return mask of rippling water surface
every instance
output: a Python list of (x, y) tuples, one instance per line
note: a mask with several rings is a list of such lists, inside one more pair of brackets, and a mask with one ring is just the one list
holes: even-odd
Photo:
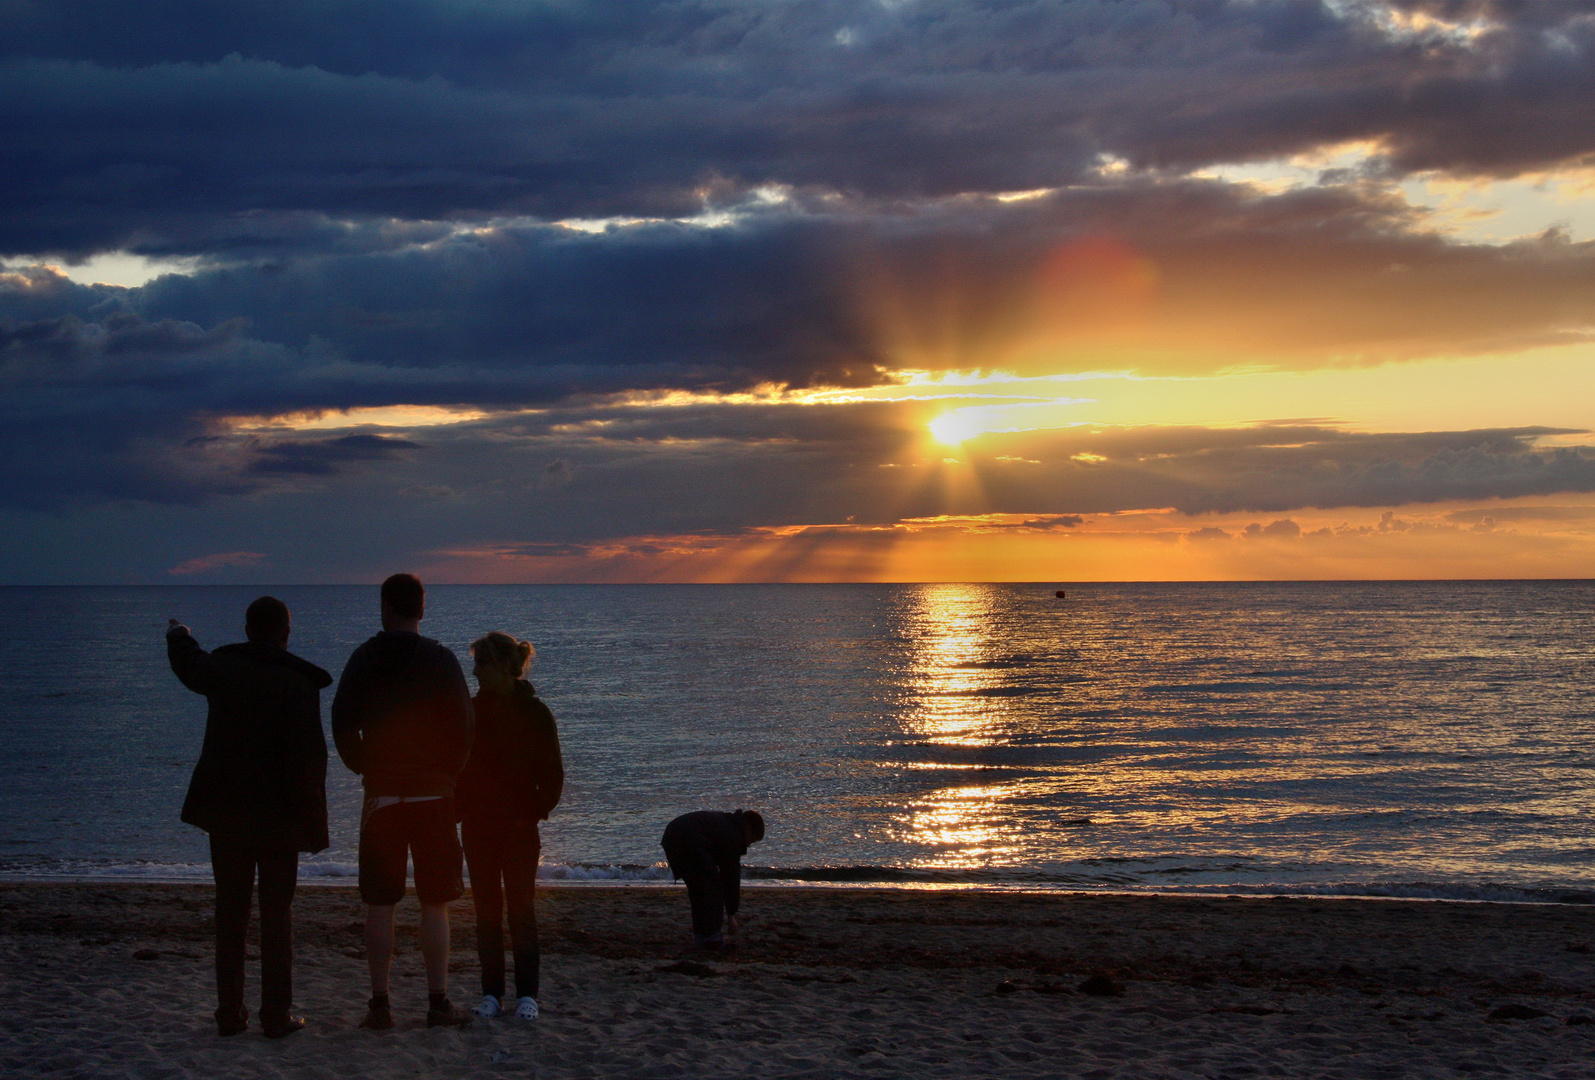
[[(658, 837), (670, 816), (697, 807), (759, 806), (772, 828), (747, 861), (779, 879), (1017, 884), (1114, 889), (1240, 889), (1454, 896), (1565, 897), (1594, 889), (1595, 583), (1572, 582), (1063, 585), (583, 586), (432, 587), (424, 630), (465, 656), (468, 640), (491, 628), (533, 639), (540, 655), (531, 677), (559, 719), (569, 779), (565, 801), (545, 828), (545, 875), (604, 878), (658, 875)], [(184, 690), (166, 668), (162, 635), (168, 615), (186, 621), (206, 647), (240, 638), (241, 610), (260, 589), (220, 588), (0, 589), (0, 873), (178, 877), (206, 873), (203, 835), (176, 820), (203, 728), (204, 700)], [(273, 588), (294, 609), (294, 650), (337, 674), (349, 652), (375, 629), (375, 587)], [(358, 784), (334, 758), (329, 775), (334, 848), (308, 861), (307, 876), (353, 873)]]

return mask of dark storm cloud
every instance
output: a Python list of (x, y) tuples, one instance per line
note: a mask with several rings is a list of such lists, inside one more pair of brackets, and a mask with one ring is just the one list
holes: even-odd
[[(1189, 429), (1123, 429), (1099, 433), (1039, 433), (1029, 436), (988, 436), (990, 458), (977, 463), (985, 493), (994, 509), (1069, 512), (1096, 512), (1171, 506), (1185, 513), (1280, 512), (1304, 508), (1370, 507), (1595, 491), (1595, 450), (1585, 447), (1538, 447), (1535, 440), (1564, 431), (1536, 428), (1427, 433), (1359, 434), (1314, 427), (1266, 427), (1233, 430)], [(1038, 465), (1016, 467), (993, 459), (1004, 445), (1019, 448)]]
[[(518, 402), (629, 388), (741, 386), (760, 381), (848, 384), (875, 379), (870, 345), (860, 329), (848, 278), (836, 264), (850, 245), (848, 222), (779, 215), (741, 227), (707, 228), (666, 223), (594, 234), (538, 225), (507, 226), (405, 251), (256, 266), (159, 279), (128, 300), (150, 317), (180, 318), (206, 325), (225, 317), (248, 316), (253, 334), (303, 347), (320, 339), (352, 361), (394, 369), (463, 367), (503, 373), (494, 377), (404, 389), (412, 401)], [(351, 385), (348, 397), (325, 400), (327, 408), (374, 403), (360, 395), (381, 390)]]
[(1514, 522), (1549, 523), (1569, 523), (1589, 521), (1595, 514), (1589, 507), (1569, 506), (1529, 506), (1525, 507), (1493, 507), (1486, 509), (1473, 509), (1454, 511), (1445, 515), (1445, 520), (1452, 523), (1482, 527), (1490, 527), (1497, 523)]
[[(0, 125), (8, 134), (8, 166), (0, 180), (0, 251), (69, 254), (116, 247), (209, 255), (336, 239), (336, 221), (684, 213), (715, 197), (771, 182), (873, 200), (1052, 187), (1078, 179), (1103, 153), (1160, 169), (1272, 157), (1353, 138), (1382, 142), (1392, 167), (1500, 174), (1553, 165), (1591, 153), (1594, 25), (1588, 5), (1232, 3), (714, 3), (607, 4), (301, 3), (9, 3), (0, 18)], [(1471, 38), (1411, 20), (1415, 12), (1479, 26)]]
[[(228, 418), (270, 417), (358, 407), (412, 404), (512, 407), (640, 388), (739, 389), (774, 378), (795, 384), (854, 381), (847, 342), (817, 340), (836, 333), (838, 303), (814, 298), (820, 286), (799, 280), (729, 232), (669, 229), (670, 242), (626, 241), (606, 257), (603, 239), (547, 229), (490, 244), (464, 243), (443, 251), (278, 271), (251, 269), (165, 279), (141, 290), (78, 286), (48, 271), (0, 274), (0, 450), (10, 466), (0, 484), (0, 502), (45, 508), (103, 499), (186, 502), (256, 490), (265, 477), (327, 474), (338, 461), (387, 461), (388, 454), (359, 456), (360, 441), (314, 447), (275, 442), (252, 458), (229, 433)], [(215, 321), (220, 311), (246, 312), (247, 317)]]
[(207, 431), (186, 393), (204, 385), (216, 367), (277, 366), (269, 348), (239, 340), (232, 325), (206, 330), (189, 324), (148, 323), (124, 312), (90, 324), (71, 315), (0, 327), (0, 455), (7, 467), (0, 471), (0, 503), (48, 509), (83, 501), (132, 499), (154, 502), (187, 502), (250, 490), (224, 463), (218, 467), (204, 447), (191, 441)]
[(313, 441), (281, 440), (260, 445), (249, 468), (251, 472), (268, 474), (283, 473), (322, 476), (337, 474), (339, 465), (350, 462), (383, 461), (393, 460), (401, 451), (420, 449), (422, 444), (398, 437), (362, 433)]
[[(332, 475), (344, 463), (385, 461), (417, 445), (406, 440), (358, 434), (317, 441), (238, 437), (219, 423), (218, 417), (281, 410), (285, 402), (297, 399), (306, 409), (325, 395), (316, 383), (317, 368), (289, 351), (248, 338), (235, 321), (208, 329), (175, 320), (147, 321), (130, 312), (116, 311), (91, 322), (72, 315), (22, 322), (0, 322), (0, 457), (8, 466), (0, 473), (0, 504), (47, 510), (102, 501), (196, 503), (218, 496), (252, 493), (269, 474)], [(80, 289), (61, 289), (68, 300), (81, 300)]]
[[(766, 208), (718, 228), (660, 222), (590, 234), (545, 225), (505, 224), (398, 251), (351, 254), (167, 276), (136, 290), (102, 289), (103, 304), (207, 327), (244, 317), (252, 337), (366, 366), (343, 382), (324, 381), (324, 408), (393, 403), (513, 404), (631, 388), (741, 388), (758, 383), (855, 385), (879, 380), (876, 368), (1068, 366), (1076, 353), (1098, 367), (1103, 347), (1132, 348), (1147, 370), (1208, 371), (1240, 361), (1289, 367), (1500, 350), (1579, 339), (1595, 328), (1595, 246), (1554, 235), (1501, 246), (1453, 244), (1420, 229), (1421, 219), (1402, 204), (1344, 189), (1261, 196), (1226, 184), (1191, 182), (1083, 187), (1014, 206), (958, 200), (882, 215), (798, 207)], [(0, 318), (40, 318), (52, 312), (42, 294), (59, 294), (61, 310), (89, 316), (95, 292), (58, 282), (0, 291)]]

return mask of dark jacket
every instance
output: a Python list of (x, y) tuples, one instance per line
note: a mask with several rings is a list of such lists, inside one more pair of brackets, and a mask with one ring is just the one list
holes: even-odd
[(480, 692), (473, 700), (476, 729), (469, 762), (459, 776), (456, 788), (456, 808), (460, 820), (511, 821), (519, 819), (535, 822), (547, 819), (561, 797), (564, 779), (561, 751), (554, 717), (528, 681), (518, 680), (509, 696)]
[(321, 723), (319, 692), (333, 681), (326, 671), (278, 647), (252, 642), (226, 645), (208, 653), (187, 633), (168, 637), (168, 656), (173, 671), (186, 687), (207, 697), (209, 706), (203, 745), (182, 810), (181, 819), (208, 832), (273, 848), (310, 852), (322, 851), (329, 845), (325, 787), (327, 749)]
[(675, 818), (667, 827), (661, 842), (674, 878), (688, 879), (692, 876), (718, 874), (727, 915), (734, 915), (739, 908), (741, 870), (740, 859), (747, 851), (747, 839), (741, 822), (732, 812), (696, 811)]
[(355, 650), (343, 671), (331, 709), (332, 730), (337, 751), (348, 768), (361, 775), (367, 796), (453, 796), (456, 778), (468, 759), (474, 728), (470, 696), (461, 668), (452, 651), (435, 641), (415, 633), (383, 631)]

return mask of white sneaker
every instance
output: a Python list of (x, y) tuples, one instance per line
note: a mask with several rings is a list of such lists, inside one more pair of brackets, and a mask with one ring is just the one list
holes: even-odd
[(483, 997), (482, 1001), (471, 1010), (474, 1016), (487, 1020), (497, 1017), (503, 1012), (500, 1001), (497, 997), (489, 995)]
[(519, 998), (514, 1015), (516, 1019), (529, 1021), (538, 1019), (539, 1009), (536, 1000), (529, 996)]

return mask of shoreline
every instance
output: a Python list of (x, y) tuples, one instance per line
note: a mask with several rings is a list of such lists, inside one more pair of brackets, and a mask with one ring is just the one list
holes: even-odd
[[(862, 891), (1087, 897), (1157, 897), (1199, 899), (1232, 899), (1461, 904), (1567, 908), (1595, 907), (1595, 890), (1553, 887), (1423, 885), (1434, 888), (1487, 889), (1508, 892), (1565, 892), (1563, 899), (1404, 895), (1386, 893), (1277, 891), (1216, 886), (1207, 890), (1091, 888), (1064, 885), (1050, 886), (1027, 882), (840, 881), (787, 878), (743, 878), (742, 888), (775, 891), (809, 890)], [(210, 876), (175, 876), (11, 875), (0, 873), (0, 888), (26, 886), (138, 887), (143, 886), (212, 888)], [(665, 878), (538, 878), (537, 889), (660, 889), (680, 886), (680, 882)], [(300, 876), (297, 889), (355, 890), (359, 887), (354, 875), (320, 876)], [(414, 880), (407, 881), (408, 896), (414, 893)]]
[[(194, 883), (0, 884), (0, 1070), (80, 1075), (383, 1077), (396, 1075), (579, 1076), (1028, 1076), (1181, 1077), (1247, 1073), (1268, 1075), (1585, 1076), (1595, 1045), (1595, 910), (1587, 906), (1301, 896), (1281, 898), (798, 886), (750, 889), (740, 946), (728, 955), (690, 953), (685, 892), (645, 883), (561, 883), (539, 890), (543, 1018), (530, 1026), (498, 1020), (461, 1030), (426, 1031), (415, 899), (401, 903), (393, 989), (398, 1031), (379, 1035), (357, 1029), (366, 991), (361, 904), (348, 887), (303, 890), (296, 901), (296, 1003), (312, 1026), (278, 1043), (257, 1033), (220, 1040), (212, 1026), (210, 887)], [(452, 996), (467, 1006), (477, 999), (473, 914), (468, 899), (453, 904)], [(255, 1011), (259, 965), (250, 964), (248, 1002)]]

